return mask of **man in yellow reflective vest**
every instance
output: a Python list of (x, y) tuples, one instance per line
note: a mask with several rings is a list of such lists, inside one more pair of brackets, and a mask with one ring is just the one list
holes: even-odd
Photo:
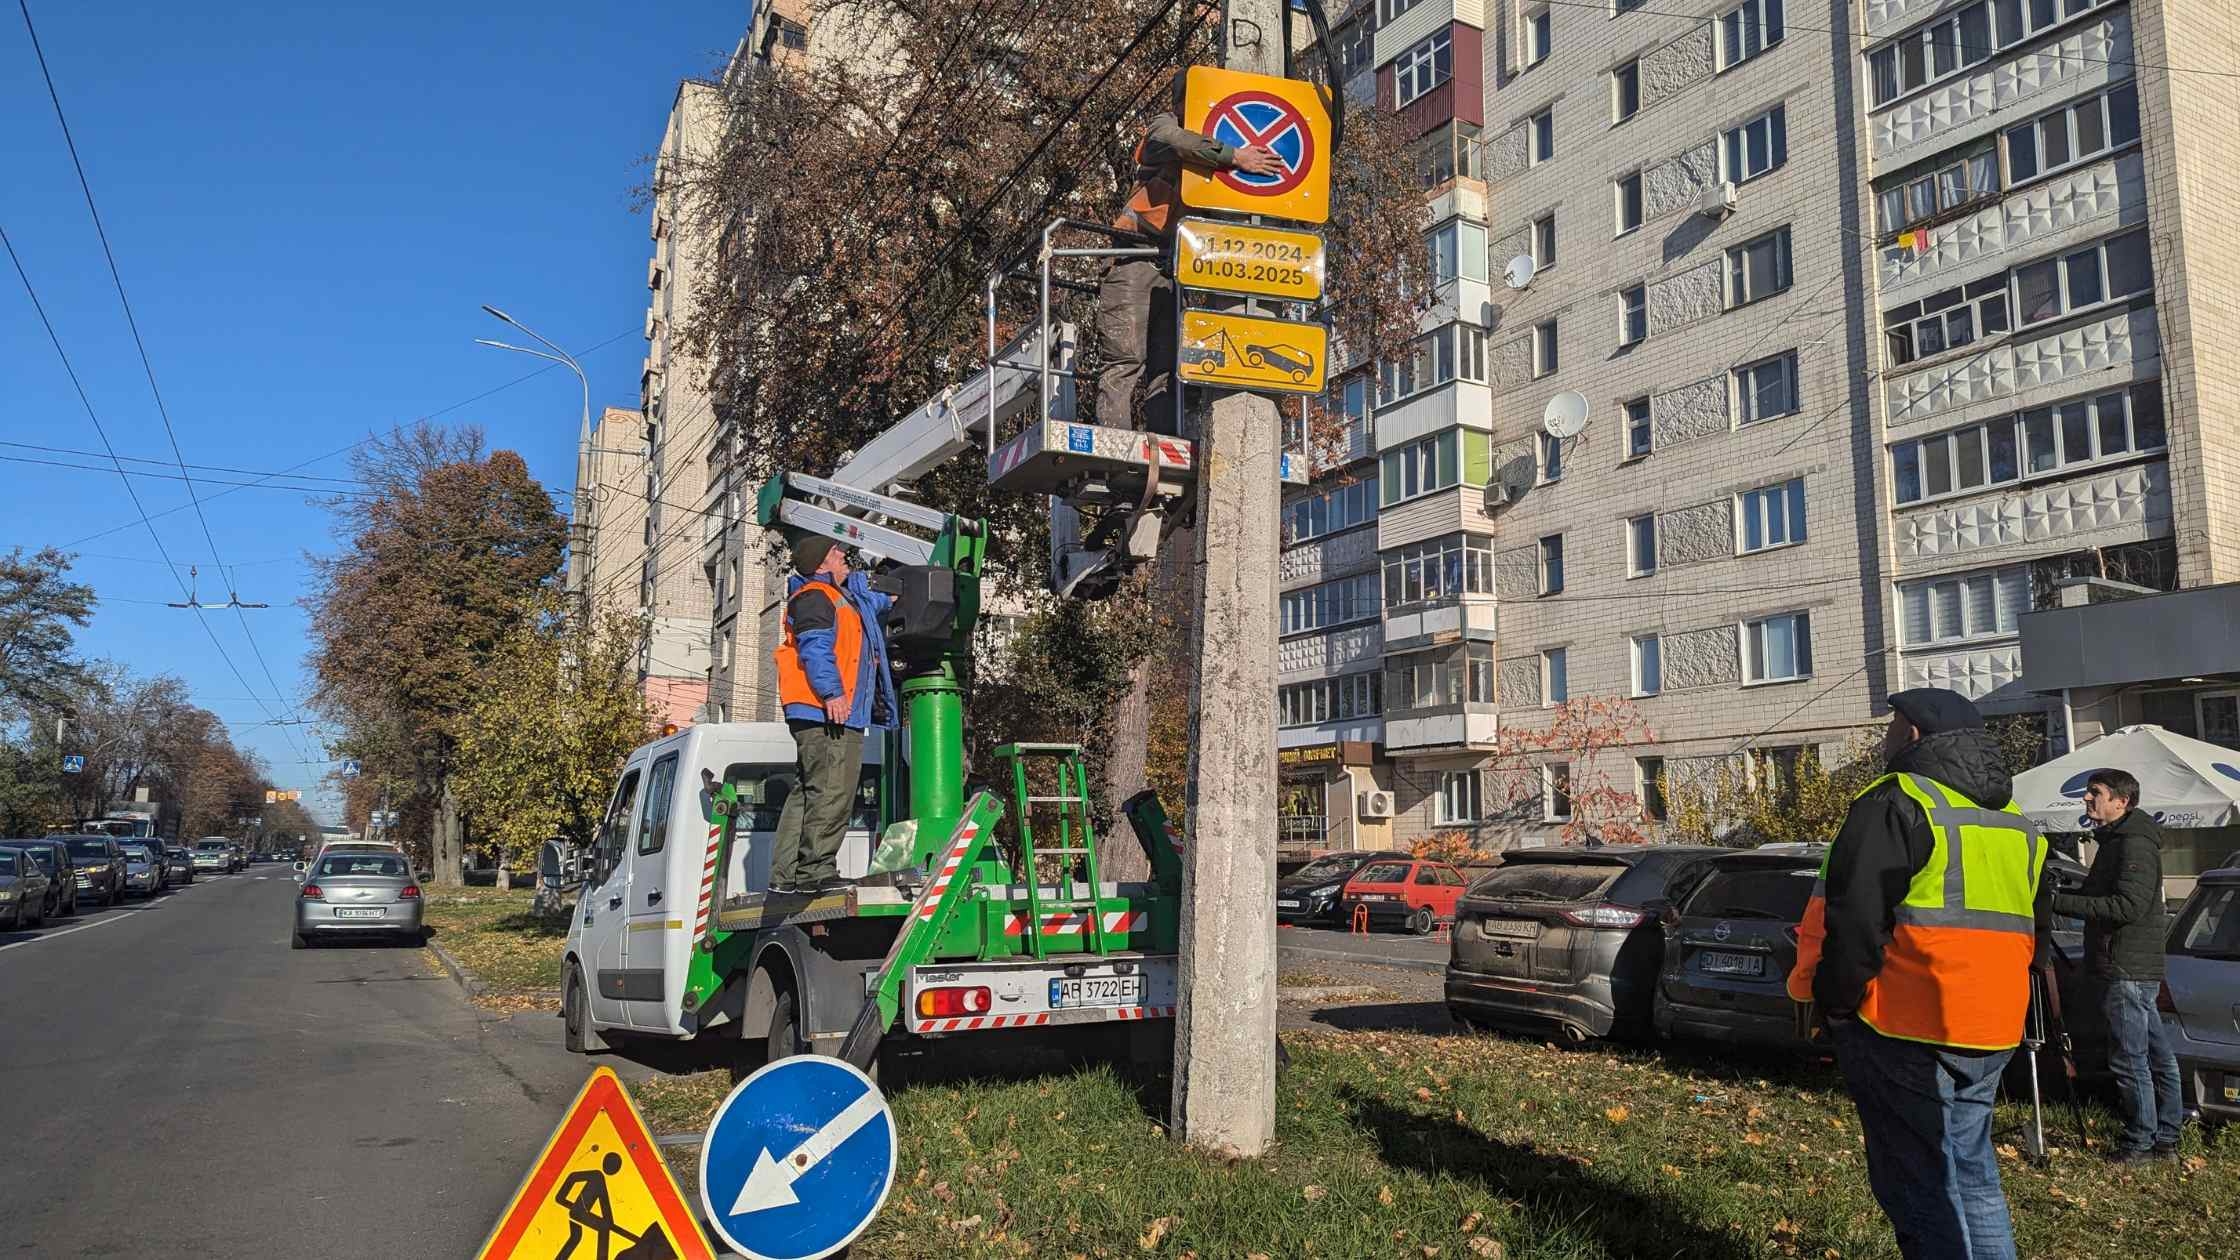
[(1798, 935), (1798, 956), (1787, 984), (1804, 1024), (1825, 1023), (1860, 1118), (1871, 1185), (1906, 1257), (1977, 1260), (2017, 1255), (1991, 1135), (1992, 1106), (2002, 1071), (2022, 1036), (2039, 937), (2050, 920), (2043, 870), (2048, 844), (2011, 801), (2011, 778), (1976, 706), (1956, 691), (1921, 687), (1893, 695), (1883, 750), (1887, 772), (1859, 793), (1826, 857)]

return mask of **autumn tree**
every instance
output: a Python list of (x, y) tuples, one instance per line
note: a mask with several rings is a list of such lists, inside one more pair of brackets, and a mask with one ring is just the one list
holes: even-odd
[(1719, 759), (1709, 768), (1675, 781), (1668, 775), (1664, 786), (1669, 818), (1665, 831), (1674, 839), (1747, 848), (1769, 843), (1824, 842), (1834, 840), (1855, 796), (1882, 771), (1879, 733), (1859, 730), (1850, 737), (1833, 764), (1825, 762), (1817, 746), (1806, 746), (1791, 757), (1757, 749)]
[(405, 815), (426, 829), (430, 862), (437, 882), (458, 883), (464, 840), (454, 775), (465, 717), (482, 695), (494, 661), (560, 571), (566, 524), (518, 454), (486, 451), (477, 428), (447, 430), (423, 423), (362, 445), (352, 456), (353, 473), (366, 489), (335, 502), (340, 553), (313, 559), (313, 590), (305, 602), (312, 618), (315, 705), (344, 732), (342, 744), (364, 759), (370, 775), (406, 785)]
[(478, 832), (497, 850), (500, 887), (510, 886), (511, 863), (531, 857), (544, 840), (559, 835), (586, 847), (592, 843), (617, 772), (630, 750), (645, 739), (653, 716), (636, 677), (638, 633), (634, 621), (616, 614), (597, 620), (549, 595), (502, 640), (481, 689), (459, 723), (456, 781), (460, 802), (478, 821)]
[(74, 656), (74, 630), (87, 626), (96, 600), (91, 587), (69, 580), (70, 557), (50, 547), (28, 555), (19, 547), (0, 557), (0, 706), (19, 712), (30, 707), (50, 709), (87, 680), (82, 663)]

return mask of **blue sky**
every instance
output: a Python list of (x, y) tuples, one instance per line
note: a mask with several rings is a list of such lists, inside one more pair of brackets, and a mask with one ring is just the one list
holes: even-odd
[[(510, 332), (478, 310), (487, 301), (575, 351), (627, 334), (584, 357), (594, 402), (635, 405), (649, 240), (632, 198), (681, 76), (710, 74), (746, 29), (748, 0), (535, 4), (510, 0), (380, 5), (32, 0), (32, 13), (188, 463), (276, 471), (511, 381), (540, 364), (472, 344)], [(327, 771), (314, 728), (255, 724), (302, 715), (305, 552), (330, 550), (329, 514), (299, 492), (238, 489), (207, 504), (210, 529), (244, 599), (274, 606), (245, 614), (283, 695), (275, 697), (233, 611), (205, 615), (251, 686), (239, 682), (186, 611), (160, 606), (180, 596), (140, 526), (80, 544), (77, 573), (105, 598), (80, 648), (145, 673), (175, 673), (311, 804)], [(15, 4), (0, 11), (0, 215), (119, 453), (164, 460), (170, 452)], [(0, 441), (98, 452), (97, 439), (12, 270), (0, 258), (0, 378), (10, 410)], [(136, 519), (117, 476), (0, 460), (0, 547), (67, 543)], [(519, 450), (548, 485), (571, 485), (580, 393), (572, 377), (557, 369), (444, 416), (484, 427), (492, 445)], [(155, 520), (174, 561), (203, 565), (202, 598), (225, 598), (191, 510)], [(182, 482), (142, 477), (135, 482), (150, 513), (187, 504)], [(0, 445), (0, 456), (102, 461)], [(348, 464), (336, 456), (300, 471), (340, 478)]]

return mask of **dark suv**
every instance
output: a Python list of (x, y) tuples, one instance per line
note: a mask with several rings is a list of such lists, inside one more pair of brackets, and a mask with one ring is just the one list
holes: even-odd
[(68, 846), (75, 869), (74, 880), (81, 898), (93, 900), (104, 906), (112, 906), (123, 898), (125, 883), (125, 862), (121, 848), (115, 839), (103, 836), (49, 837), (62, 840)]
[(1785, 983), (1796, 962), (1796, 938), (1824, 852), (1820, 846), (1798, 846), (1771, 852), (1747, 851), (1711, 859), (1706, 872), (1680, 900), (1659, 906), (1665, 934), (1663, 975), (1654, 1000), (1654, 1023), (1660, 1035), (1802, 1049)]
[(1611, 1035), (1643, 1036), (1652, 1029), (1653, 998), (1663, 955), (1663, 934), (1650, 903), (1670, 898), (1697, 875), (1709, 859), (1733, 851), (1706, 846), (1650, 845), (1514, 850), (1503, 855), (1503, 864), (1476, 882), (1460, 901), (1444, 988), (1449, 1012), (1458, 1023), (1543, 1029), (1552, 1025), (1572, 1041)]

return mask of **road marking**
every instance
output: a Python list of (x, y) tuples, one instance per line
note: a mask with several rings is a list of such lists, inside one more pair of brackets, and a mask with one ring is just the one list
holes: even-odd
[(47, 932), (43, 931), (38, 936), (0, 946), (1, 952), (61, 937), (132, 917), (150, 907), (126, 911), (59, 931)]

